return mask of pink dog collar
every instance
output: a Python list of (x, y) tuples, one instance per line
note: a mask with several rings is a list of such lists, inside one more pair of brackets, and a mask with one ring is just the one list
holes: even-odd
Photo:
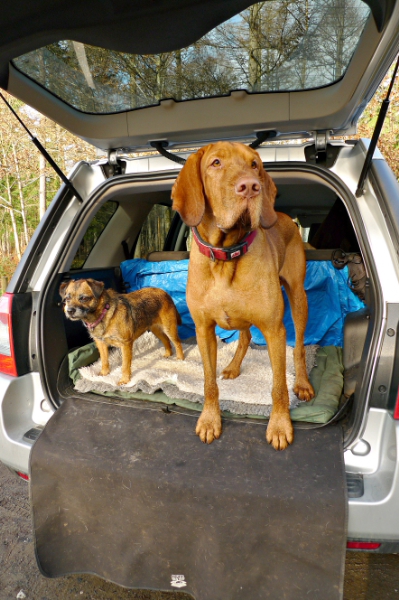
[(214, 261), (217, 260), (229, 261), (233, 259), (238, 258), (248, 252), (249, 247), (254, 240), (257, 234), (257, 230), (254, 230), (248, 233), (239, 244), (227, 247), (213, 247), (202, 239), (196, 228), (192, 228), (193, 236), (199, 248), (200, 252)]
[(99, 318), (93, 323), (83, 322), (84, 324), (89, 330), (93, 330), (103, 319), (107, 311), (109, 310), (110, 306), (107, 302)]

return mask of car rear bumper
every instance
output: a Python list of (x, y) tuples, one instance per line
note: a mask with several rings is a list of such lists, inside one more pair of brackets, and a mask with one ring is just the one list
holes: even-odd
[(357, 473), (363, 476), (364, 491), (361, 497), (349, 499), (348, 537), (352, 540), (375, 540), (398, 543), (399, 538), (399, 521), (397, 517), (397, 508), (399, 504), (399, 468), (398, 457), (399, 435), (399, 421), (395, 421), (387, 410), (377, 409), (370, 409), (368, 414), (367, 425), (360, 441), (345, 453), (346, 470), (350, 473)]
[(0, 376), (0, 461), (12, 469), (24, 473), (28, 473), (30, 452), (36, 436), (52, 415), (53, 410), (45, 399), (42, 389), (39, 373), (33, 372), (19, 377), (13, 377), (2, 374)]

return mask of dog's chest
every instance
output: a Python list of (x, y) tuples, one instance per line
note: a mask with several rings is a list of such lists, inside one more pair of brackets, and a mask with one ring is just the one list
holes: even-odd
[(126, 335), (127, 332), (122, 328), (118, 329), (115, 325), (111, 326), (106, 326), (106, 324), (100, 323), (94, 330), (91, 334), (93, 338), (108, 345), (116, 346), (117, 347), (125, 343), (125, 338), (131, 336), (131, 331)]
[(198, 254), (194, 254), (190, 262), (187, 292), (187, 300), (190, 311), (197, 326), (204, 318), (213, 320), (221, 327), (225, 329), (245, 329), (252, 325), (258, 326), (283, 313), (284, 305), (277, 268), (272, 262), (263, 260), (256, 260), (249, 254), (237, 261), (225, 262), (218, 261), (211, 263)]
[[(195, 285), (191, 287), (190, 292), (187, 297), (190, 308), (194, 313), (197, 310), (215, 320), (218, 325), (225, 329), (243, 329), (252, 325), (259, 307), (254, 305), (254, 284), (242, 285), (232, 279), (217, 275), (209, 279), (202, 285)], [(255, 297), (257, 293), (256, 291), (257, 285), (255, 285)]]

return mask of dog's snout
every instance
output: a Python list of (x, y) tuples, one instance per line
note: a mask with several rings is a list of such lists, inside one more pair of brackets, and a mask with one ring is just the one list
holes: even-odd
[(70, 315), (74, 315), (76, 312), (76, 308), (72, 307), (67, 307), (66, 312)]
[(246, 177), (240, 179), (236, 184), (235, 189), (236, 193), (244, 197), (251, 198), (249, 197), (255, 196), (259, 193), (261, 188), (260, 183), (256, 178), (252, 177)]

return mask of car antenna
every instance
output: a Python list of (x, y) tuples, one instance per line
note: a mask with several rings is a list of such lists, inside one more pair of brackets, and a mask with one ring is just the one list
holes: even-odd
[(8, 107), (28, 134), (30, 138), (33, 143), (41, 153), (57, 174), (65, 184), (73, 193), (75, 195), (79, 202), (83, 203), (83, 200), (70, 180), (66, 176), (53, 159), (49, 154), (41, 143), (30, 131), (10, 104), (6, 99), (0, 91), (0, 97)]
[(369, 146), (359, 180), (357, 189), (355, 193), (356, 197), (361, 197), (364, 193), (364, 183), (369, 171), (374, 152), (379, 138), (390, 103), (390, 98), (399, 65), (399, 54), (397, 60), (386, 96), (381, 105), (375, 128)]

